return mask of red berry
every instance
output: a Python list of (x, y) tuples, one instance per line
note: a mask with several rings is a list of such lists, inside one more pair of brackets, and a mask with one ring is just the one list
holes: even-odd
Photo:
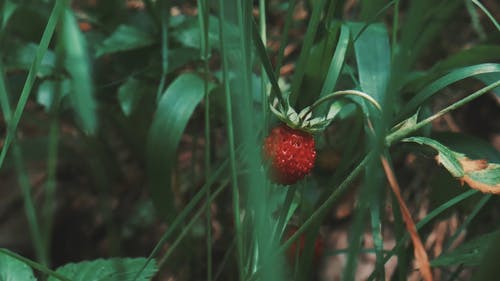
[[(293, 264), (295, 260), (297, 253), (300, 257), (303, 252), (305, 244), (305, 235), (301, 235), (290, 247), (287, 252), (287, 256), (289, 263)], [(314, 242), (314, 261), (313, 259), (314, 264), (318, 265), (321, 260), (323, 256), (324, 243), (322, 236), (318, 234)], [(298, 227), (294, 226), (289, 226), (286, 231), (285, 241), (289, 239), (292, 235), (296, 233)], [(297, 252), (298, 249), (298, 254)]]
[(311, 172), (316, 156), (314, 137), (309, 133), (299, 130), (293, 129), (283, 124), (274, 128), (264, 142), (263, 150), (264, 158), (270, 163), (270, 176), (271, 180), (277, 183), (287, 185), (293, 184), (303, 178)]

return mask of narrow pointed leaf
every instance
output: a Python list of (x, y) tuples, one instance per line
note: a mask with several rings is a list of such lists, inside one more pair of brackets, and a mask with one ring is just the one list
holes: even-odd
[(96, 112), (96, 104), (93, 95), (93, 83), (90, 71), (90, 64), (87, 53), (86, 42), (79, 29), (76, 21), (71, 10), (66, 9), (62, 18), (63, 22), (62, 35), (62, 44), (64, 47), (64, 61), (65, 67), (71, 77), (71, 81), (72, 91), (70, 95), (70, 99), (73, 107), (86, 132), (93, 133), (96, 129), (97, 123)]
[[(386, 90), (390, 72), (390, 60), (391, 56), (387, 30), (383, 24), (371, 24), (365, 29), (354, 43), (360, 83), (362, 91), (373, 97), (379, 104), (383, 105), (385, 100)], [(357, 34), (365, 25), (362, 23), (351, 23), (352, 34)]]
[(415, 110), (435, 94), (442, 89), (450, 85), (451, 84), (469, 77), (473, 77), (488, 73), (500, 73), (500, 64), (486, 63), (487, 64), (482, 64), (470, 66), (465, 67), (456, 69), (445, 75), (427, 86), (414, 96), (405, 106), (402, 111), (401, 115), (405, 115), (409, 114)]
[(431, 266), (445, 266), (456, 265), (475, 266), (480, 264), (482, 260), (484, 255), (490, 244), (495, 238), (500, 237), (500, 231), (495, 231), (497, 232), (490, 233), (480, 236), (461, 245), (451, 252), (445, 253), (441, 255), (435, 259), (431, 261)]
[(171, 174), (176, 162), (176, 156), (177, 150), (180, 140), (188, 121), (196, 107), (204, 96), (204, 83), (201, 77), (191, 73), (180, 75), (170, 86), (169, 86), (161, 98), (149, 133), (147, 148), (147, 168), (149, 183), (149, 187), (154, 204), (159, 216), (164, 219), (169, 220), (175, 215), (174, 204), (174, 197), (171, 184)]

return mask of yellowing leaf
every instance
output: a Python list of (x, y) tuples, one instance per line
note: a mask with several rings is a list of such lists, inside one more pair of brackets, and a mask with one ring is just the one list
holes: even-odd
[(436, 161), (443, 166), (456, 178), (462, 183), (467, 183), (472, 188), (480, 191), (484, 193), (500, 194), (500, 164), (494, 163), (490, 163), (486, 160), (482, 159), (470, 159), (463, 154), (452, 150), (433, 139), (422, 137), (412, 137), (402, 140), (406, 142), (413, 142), (429, 146), (437, 151)]

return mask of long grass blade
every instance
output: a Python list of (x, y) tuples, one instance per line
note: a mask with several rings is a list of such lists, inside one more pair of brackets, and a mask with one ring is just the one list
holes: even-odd
[(52, 10), (47, 24), (43, 33), (32, 64), (31, 65), (17, 105), (13, 116), (11, 122), (9, 122), (8, 127), (7, 135), (5, 139), (4, 144), (0, 153), (0, 170), (3, 165), (7, 152), (12, 142), (14, 141), (17, 128), (32, 88), (35, 82), (38, 71), (51, 39), (54, 33), (56, 25), (64, 11), (65, 7), (65, 0), (56, 0), (56, 1)]

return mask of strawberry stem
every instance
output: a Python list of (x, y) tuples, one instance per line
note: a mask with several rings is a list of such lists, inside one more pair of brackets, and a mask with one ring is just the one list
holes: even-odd
[(365, 99), (371, 103), (376, 108), (380, 111), (382, 111), (381, 107), (378, 103), (377, 101), (367, 94), (363, 92), (355, 90), (340, 90), (342, 91), (337, 91), (323, 97), (319, 99), (311, 105), (308, 109), (305, 114), (301, 115), (305, 117), (312, 113), (313, 110), (317, 107), (325, 102), (326, 102), (339, 96), (346, 95), (354, 95), (359, 96)]

